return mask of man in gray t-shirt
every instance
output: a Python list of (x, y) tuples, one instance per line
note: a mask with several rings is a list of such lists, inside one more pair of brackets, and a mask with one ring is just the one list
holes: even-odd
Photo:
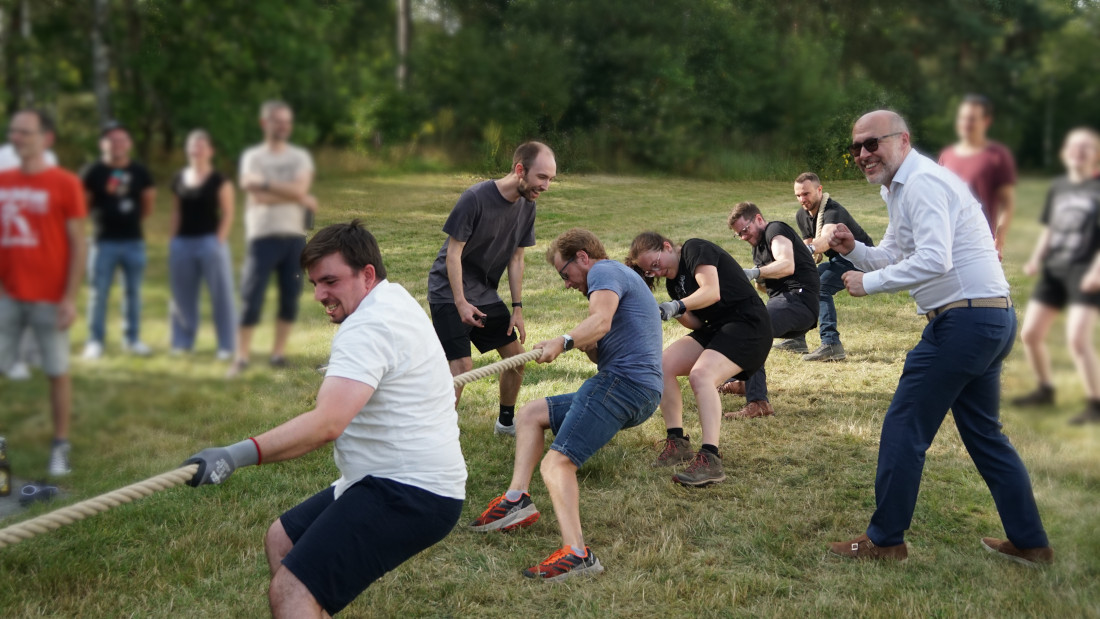
[(655, 299), (641, 276), (624, 264), (607, 259), (606, 251), (597, 237), (587, 230), (574, 228), (558, 236), (549, 246), (546, 259), (557, 270), (566, 287), (576, 289), (589, 299), (589, 315), (568, 333), (533, 346), (544, 351), (538, 361), (546, 364), (574, 347), (585, 352), (599, 369), (576, 392), (542, 398), (526, 403), (516, 417), (518, 430), (512, 479), (506, 492), (490, 502), (488, 507), (470, 526), (473, 530), (505, 532), (534, 524), (540, 518), (529, 492), (531, 478), (543, 449), (545, 429), (551, 429), (556, 437), (539, 465), (561, 531), (563, 546), (545, 560), (523, 572), (527, 578), (557, 581), (584, 573), (596, 574), (604, 568), (584, 541), (580, 524), (578, 469), (621, 430), (642, 424), (652, 415), (660, 401), (663, 392), (661, 319)]
[[(512, 171), (504, 178), (482, 182), (464, 191), (442, 228), (447, 235), (428, 276), (428, 300), (434, 327), (446, 354), (453, 376), (472, 370), (471, 343), (482, 353), (496, 349), (503, 359), (522, 353), (526, 335), (522, 309), (522, 280), (524, 265), (524, 249), (534, 245), (535, 201), (556, 176), (556, 163), (552, 149), (540, 142), (526, 142), (515, 150)], [(500, 413), (495, 426), (495, 433), (514, 435), (513, 416), (523, 373), (522, 367), (502, 373), (500, 380)], [(508, 310), (497, 291), (500, 280), (507, 269), (512, 311)], [(456, 406), (463, 390), (460, 385), (455, 391)]]

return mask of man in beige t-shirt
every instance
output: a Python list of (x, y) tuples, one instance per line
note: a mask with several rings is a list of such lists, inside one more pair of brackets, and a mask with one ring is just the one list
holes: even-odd
[(271, 366), (285, 366), (285, 348), (297, 311), (303, 284), (299, 259), (305, 244), (305, 233), (318, 207), (316, 199), (309, 193), (314, 171), (312, 158), (307, 151), (288, 142), (293, 126), (293, 112), (285, 102), (268, 100), (261, 108), (260, 124), (264, 132), (264, 142), (245, 151), (240, 159), (239, 184), (246, 194), (245, 219), (247, 253), (242, 276), (242, 312), (235, 360), (229, 371), (229, 377), (239, 374), (249, 362), (252, 333), (260, 318), (267, 283), (273, 272), (278, 276), (279, 296), (275, 340), (270, 359)]

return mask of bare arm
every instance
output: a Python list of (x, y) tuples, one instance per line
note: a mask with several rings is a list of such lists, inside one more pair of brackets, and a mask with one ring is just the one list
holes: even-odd
[(252, 173), (242, 175), (241, 183), (244, 190), (250, 193), (253, 203), (260, 204), (279, 204), (289, 202), (304, 204), (309, 203), (311, 197), (309, 193), (313, 178), (313, 171), (302, 172), (294, 181), (268, 181), (259, 175)]
[[(462, 275), (463, 274), (461, 260), (465, 242), (459, 241), (453, 237), (449, 237), (446, 260), (447, 272), (448, 279), (456, 307), (462, 322), (477, 327), (485, 326), (479, 320), (487, 315), (479, 310), (465, 299)], [(511, 279), (511, 272), (508, 277)]]
[(298, 457), (323, 446), (339, 437), (351, 421), (373, 395), (375, 389), (361, 382), (339, 377), (326, 377), (318, 393), (316, 408), (301, 414), (255, 438), (260, 450), (262, 462), (276, 462)]
[(1025, 274), (1032, 276), (1036, 275), (1039, 271), (1041, 264), (1049, 249), (1051, 234), (1049, 228), (1044, 227), (1037, 241), (1029, 260), (1023, 268)]
[(776, 279), (788, 276), (793, 274), (795, 269), (794, 254), (794, 250), (792, 242), (784, 236), (778, 235), (771, 241), (771, 251), (775, 261), (771, 263), (760, 267), (760, 273), (759, 277), (767, 279)]
[(178, 195), (173, 190), (171, 197), (171, 205), (169, 229), (169, 234), (170, 238), (178, 236), (181, 222), (181, 203)]
[(815, 253), (822, 253), (831, 247), (829, 241), (833, 237), (837, 224), (830, 223), (823, 225), (819, 236), (809, 241), (813, 245)]
[(711, 306), (720, 300), (720, 285), (716, 265), (701, 265), (695, 269), (693, 274), (699, 286), (698, 290), (680, 300), (687, 310), (699, 309)]
[(65, 291), (64, 295), (59, 305), (58, 318), (58, 327), (64, 330), (68, 328), (75, 320), (77, 313), (75, 302), (79, 291), (85, 269), (85, 265), (87, 250), (85, 238), (85, 218), (72, 218), (66, 221), (66, 229), (70, 250), (69, 266)]
[[(589, 295), (589, 315), (568, 334), (574, 341), (576, 347), (586, 351), (596, 346), (598, 342), (610, 329), (612, 320), (619, 303), (619, 298), (617, 294), (609, 290), (597, 290)], [(538, 359), (538, 363), (547, 363), (552, 361), (564, 351), (564, 338), (558, 337), (536, 343), (533, 348), (543, 350), (542, 356)]]
[(218, 196), (220, 215), (217, 233), (218, 241), (225, 244), (228, 240), (232, 226), (235, 210), (235, 200), (234, 189), (232, 183), (228, 181), (224, 181), (219, 189)]
[(999, 256), (1001, 256), (1003, 249), (1014, 213), (1015, 203), (1015, 185), (1004, 185), (998, 188), (995, 199), (998, 204), (998, 218), (994, 238), (995, 242), (995, 246)]
[(155, 186), (151, 186), (142, 191), (141, 198), (141, 215), (142, 219), (146, 219), (152, 214), (155, 202), (156, 194), (156, 190)]
[[(509, 289), (512, 303), (522, 303), (522, 282), (525, 265), (524, 258), (525, 248), (517, 247), (510, 260), (507, 268)], [(507, 333), (511, 334), (513, 329), (517, 329), (517, 335), (521, 344), (525, 343), (526, 335), (523, 308), (515, 305), (512, 309), (512, 314)]]

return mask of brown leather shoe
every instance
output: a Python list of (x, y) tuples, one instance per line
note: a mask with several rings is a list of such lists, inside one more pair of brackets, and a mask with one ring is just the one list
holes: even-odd
[(833, 542), (828, 545), (831, 553), (847, 558), (858, 559), (873, 559), (880, 560), (885, 559), (901, 561), (907, 560), (907, 545), (903, 543), (898, 545), (883, 547), (877, 546), (864, 534), (853, 540), (845, 542)]
[(756, 401), (748, 402), (745, 407), (735, 412), (728, 412), (723, 415), (727, 418), (742, 418), (749, 419), (774, 415), (775, 411), (767, 400), (758, 400)]
[(1049, 546), (1025, 549), (1017, 549), (1010, 541), (987, 537), (982, 539), (982, 546), (990, 552), (1002, 557), (1030, 567), (1036, 567), (1041, 564), (1051, 564), (1053, 560), (1053, 550)]
[(744, 381), (736, 380), (731, 379), (718, 387), (718, 393), (730, 395), (745, 395), (745, 385)]

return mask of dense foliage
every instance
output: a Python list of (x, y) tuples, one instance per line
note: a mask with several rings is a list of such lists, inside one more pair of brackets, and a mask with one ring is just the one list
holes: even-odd
[(131, 124), (145, 156), (178, 145), (189, 128), (207, 126), (231, 152), (255, 138), (258, 102), (269, 97), (284, 97), (299, 110), (298, 140), (375, 151), (391, 147), (440, 150), (465, 163), (497, 169), (520, 138), (542, 137), (557, 146), (565, 169), (649, 169), (708, 176), (760, 174), (750, 163), (764, 158), (813, 168), (827, 177), (851, 176), (842, 148), (854, 116), (874, 106), (891, 106), (909, 117), (917, 143), (930, 151), (951, 140), (954, 104), (967, 92), (987, 93), (998, 105), (994, 136), (1011, 145), (1024, 167), (1049, 166), (1061, 136), (1073, 125), (1100, 125), (1094, 59), (1100, 55), (1100, 4), (1094, 0), (928, 0), (918, 3), (870, 3), (839, 0), (776, 2), (753, 0), (409, 0), (411, 23), (405, 83), (396, 80), (399, 1), (379, 2), (363, 0), (0, 0), (3, 95), (9, 110), (30, 100), (56, 109), (67, 137), (89, 153), (98, 123), (92, 49), (97, 10), (102, 13), (111, 114)]

